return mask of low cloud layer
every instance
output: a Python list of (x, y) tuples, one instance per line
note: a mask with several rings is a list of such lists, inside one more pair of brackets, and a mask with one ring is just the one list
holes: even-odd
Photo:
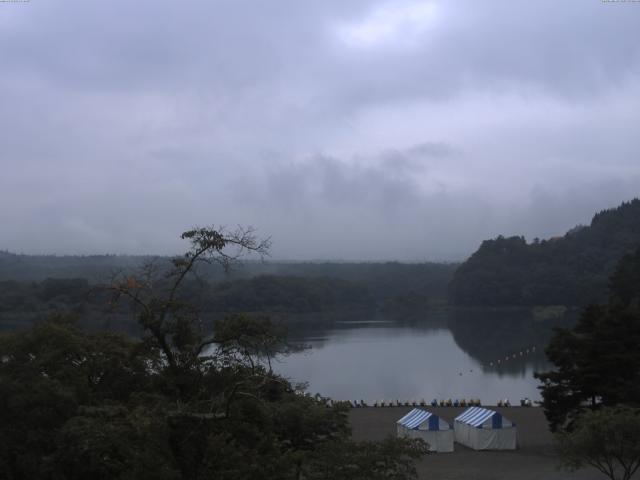
[(483, 238), (524, 233), (528, 238), (560, 235), (577, 223), (587, 223), (594, 212), (640, 195), (640, 4), (629, 2), (550, 1), (534, 2), (497, 0), (488, 4), (471, 1), (287, 1), (99, 2), (33, 0), (28, 3), (0, 4), (0, 241), (0, 249), (31, 253), (174, 253), (182, 250), (178, 234), (193, 225), (253, 225), (274, 240), (274, 258), (362, 260), (461, 260), (471, 253)]

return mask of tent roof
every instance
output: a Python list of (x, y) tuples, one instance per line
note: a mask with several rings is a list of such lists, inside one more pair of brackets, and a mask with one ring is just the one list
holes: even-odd
[(432, 416), (438, 417), (430, 412), (420, 409), (415, 408), (407, 414), (397, 421), (397, 423), (410, 429), (418, 428), (423, 422), (427, 421)]
[(455, 421), (461, 422), (475, 427), (478, 427), (484, 424), (484, 422), (498, 413), (498, 412), (479, 407), (470, 407), (457, 417), (456, 416)]

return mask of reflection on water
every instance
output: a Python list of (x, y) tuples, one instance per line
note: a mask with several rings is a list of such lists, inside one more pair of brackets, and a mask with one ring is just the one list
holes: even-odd
[[(309, 383), (309, 391), (336, 399), (363, 400), (371, 403), (377, 400), (430, 400), (434, 398), (480, 398), (484, 404), (494, 404), (498, 398), (508, 398), (515, 404), (524, 396), (535, 400), (540, 398), (533, 372), (550, 369), (543, 352), (554, 326), (569, 326), (575, 321), (571, 317), (552, 320), (535, 319), (529, 310), (507, 309), (453, 309), (442, 312), (412, 316), (401, 321), (373, 316), (369, 313), (344, 312), (332, 318), (321, 315), (292, 316), (285, 320), (294, 341), (309, 345), (312, 349), (292, 355), (275, 365), (276, 370), (295, 381)], [(83, 317), (91, 330), (111, 330), (124, 331), (134, 336), (140, 335), (140, 329), (130, 315), (111, 314), (98, 317)], [(0, 325), (29, 325), (33, 319), (17, 318), (1, 318)], [(203, 316), (207, 331), (212, 327), (213, 318)]]
[(540, 399), (533, 373), (549, 368), (543, 352), (553, 324), (549, 322), (537, 322), (526, 313), (517, 312), (504, 315), (486, 311), (481, 314), (465, 312), (451, 312), (425, 318), (423, 322), (402, 324), (376, 319), (372, 321), (342, 322), (320, 325), (315, 328), (293, 331), (294, 338), (309, 345), (311, 349), (288, 357), (278, 364), (276, 370), (295, 381), (309, 382), (309, 391), (338, 399), (364, 400), (369, 402), (385, 399), (416, 400), (438, 398), (479, 398), (486, 404), (494, 404), (498, 398), (509, 398), (514, 404), (524, 397)]

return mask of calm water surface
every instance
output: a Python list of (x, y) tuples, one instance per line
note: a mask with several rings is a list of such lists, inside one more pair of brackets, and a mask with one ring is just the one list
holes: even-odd
[[(438, 398), (480, 398), (484, 404), (495, 404), (498, 398), (509, 398), (513, 404), (526, 396), (534, 400), (540, 398), (533, 372), (550, 368), (542, 353), (544, 340), (532, 333), (528, 319), (516, 328), (509, 322), (511, 330), (507, 336), (502, 328), (500, 336), (493, 331), (483, 336), (479, 326), (456, 328), (408, 325), (382, 321), (362, 322), (341, 322), (326, 328), (299, 333), (296, 339), (310, 345), (310, 349), (281, 360), (274, 368), (294, 382), (308, 382), (310, 392), (337, 399), (364, 400), (371, 403), (377, 400), (414, 400)], [(501, 325), (490, 325), (492, 329)]]

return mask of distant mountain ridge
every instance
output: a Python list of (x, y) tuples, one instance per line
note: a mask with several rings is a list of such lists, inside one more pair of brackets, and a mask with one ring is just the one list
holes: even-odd
[(455, 305), (474, 306), (584, 305), (605, 301), (608, 294), (608, 279), (620, 259), (640, 246), (640, 200), (636, 198), (615, 208), (601, 211), (594, 216), (589, 226), (574, 227), (561, 237), (527, 243), (524, 237), (500, 237), (484, 241), (476, 252), (457, 269), (449, 286), (449, 301)]

